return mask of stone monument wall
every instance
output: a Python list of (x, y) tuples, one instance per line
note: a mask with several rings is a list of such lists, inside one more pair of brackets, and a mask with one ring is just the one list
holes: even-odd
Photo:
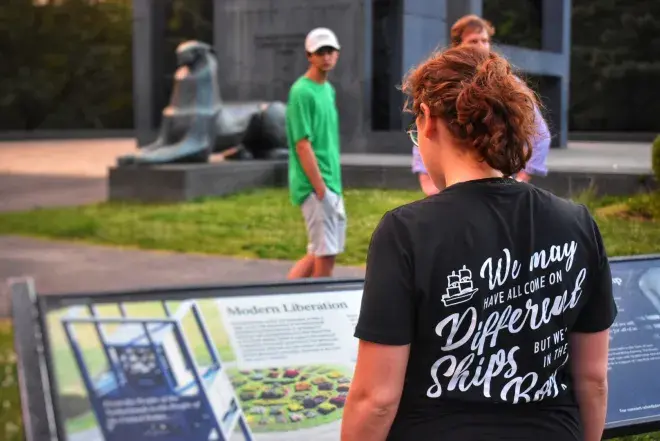
[(313, 28), (322, 26), (330, 28), (337, 34), (342, 50), (336, 70), (332, 73), (331, 80), (337, 92), (337, 102), (341, 119), (341, 132), (343, 145), (351, 144), (361, 137), (368, 127), (368, 108), (365, 104), (368, 67), (370, 52), (366, 47), (365, 29), (370, 29), (368, 22), (370, 15), (365, 9), (365, 2), (357, 0), (288, 0), (284, 1), (262, 0), (216, 0), (214, 6), (214, 47), (217, 53), (223, 100), (231, 101), (246, 100), (280, 100), (286, 102), (289, 87), (308, 67), (304, 46), (305, 35)]
[[(226, 101), (262, 100), (286, 102), (289, 87), (307, 68), (308, 64), (304, 50), (304, 36), (315, 27), (324, 26), (334, 30), (342, 46), (340, 60), (330, 79), (336, 88), (342, 139), (342, 151), (354, 153), (409, 153), (411, 147), (403, 129), (410, 121), (408, 116), (401, 114), (402, 95), (396, 88), (407, 71), (436, 48), (447, 46), (450, 25), (463, 14), (483, 12), (483, 0), (212, 0), (213, 45), (217, 55), (222, 98)], [(548, 78), (541, 90), (555, 146), (566, 146), (567, 136), (571, 0), (542, 0), (543, 13), (542, 50), (537, 50), (505, 45), (494, 46), (524, 72)], [(134, 16), (134, 79), (135, 123), (139, 144), (144, 145), (154, 140), (163, 104), (169, 97), (163, 96), (162, 62), (163, 56), (163, 3), (172, 0), (133, 0)]]

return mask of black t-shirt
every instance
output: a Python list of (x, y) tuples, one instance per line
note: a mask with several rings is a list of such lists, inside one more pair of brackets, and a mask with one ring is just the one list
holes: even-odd
[(506, 178), (491, 178), (458, 183), (435, 195), (387, 212), (373, 234), (368, 254), (366, 276), (361, 311), (355, 334), (359, 339), (386, 345), (411, 345), (402, 398), (388, 440), (452, 441), (493, 440), (577, 441), (582, 439), (579, 413), (573, 392), (568, 354), (568, 336), (573, 332), (598, 332), (609, 328), (618, 312), (613, 299), (610, 269), (598, 227), (586, 208), (525, 183)]

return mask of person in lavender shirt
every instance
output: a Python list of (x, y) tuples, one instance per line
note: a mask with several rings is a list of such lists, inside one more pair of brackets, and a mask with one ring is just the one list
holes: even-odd
[[(490, 51), (491, 38), (496, 33), (491, 23), (475, 15), (469, 15), (459, 19), (451, 28), (451, 43), (452, 47), (467, 45)], [(533, 176), (545, 176), (548, 172), (546, 161), (550, 146), (551, 136), (547, 125), (539, 109), (535, 108), (537, 132), (532, 149), (532, 154), (524, 169), (513, 177), (520, 181), (529, 182)], [(423, 163), (417, 146), (413, 146), (412, 172), (418, 176), (421, 189), (427, 196), (437, 193), (443, 189), (438, 189), (431, 180)]]

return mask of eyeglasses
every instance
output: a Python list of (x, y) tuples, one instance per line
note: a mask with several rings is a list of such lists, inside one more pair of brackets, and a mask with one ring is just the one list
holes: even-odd
[(418, 141), (418, 132), (415, 123), (412, 123), (406, 131), (406, 132), (410, 138), (413, 144), (418, 147), (419, 146)]

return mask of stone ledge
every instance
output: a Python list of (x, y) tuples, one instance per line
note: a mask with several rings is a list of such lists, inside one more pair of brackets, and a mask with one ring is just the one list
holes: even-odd
[[(164, 202), (181, 202), (209, 196), (223, 196), (246, 190), (263, 187), (287, 187), (287, 161), (246, 161), (202, 164), (187, 164), (145, 167), (114, 167), (109, 170), (109, 200), (115, 201)], [(657, 187), (655, 180), (647, 173), (621, 172), (611, 173), (591, 171), (553, 171), (548, 176), (534, 178), (534, 184), (563, 197), (570, 197), (589, 189), (596, 195), (627, 195), (647, 191)], [(419, 188), (417, 178), (411, 173), (409, 164), (342, 164), (344, 188), (370, 188), (414, 190)]]
[[(597, 196), (621, 196), (650, 191), (659, 187), (651, 174), (630, 172), (626, 173), (619, 172), (613, 173), (589, 171), (555, 171), (550, 173), (545, 177), (537, 177), (533, 178), (533, 184), (563, 197), (571, 197), (589, 189)], [(350, 165), (342, 166), (344, 186), (348, 188), (375, 188), (408, 190), (419, 189), (418, 179), (411, 173), (409, 165)]]
[(285, 186), (287, 177), (287, 161), (237, 161), (201, 164), (177, 164), (143, 167), (113, 167), (109, 169), (109, 201), (164, 202), (182, 202), (210, 196), (223, 196), (254, 188), (264, 187)]
[(652, 174), (630, 173), (609, 173), (585, 171), (563, 171), (561, 172), (551, 172), (545, 177), (535, 177), (532, 184), (563, 197), (571, 197), (588, 190), (593, 192), (594, 196), (623, 196), (646, 192), (659, 188)]

